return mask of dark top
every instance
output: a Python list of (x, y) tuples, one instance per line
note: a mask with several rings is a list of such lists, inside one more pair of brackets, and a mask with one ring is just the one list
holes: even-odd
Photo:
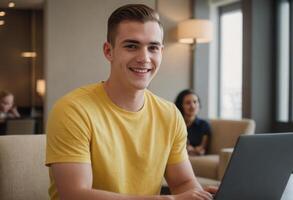
[(188, 135), (189, 144), (195, 147), (201, 144), (202, 140), (204, 135), (207, 135), (209, 139), (211, 135), (211, 130), (210, 126), (207, 121), (204, 120), (199, 118), (196, 118), (194, 122), (190, 125), (192, 126), (187, 127)]

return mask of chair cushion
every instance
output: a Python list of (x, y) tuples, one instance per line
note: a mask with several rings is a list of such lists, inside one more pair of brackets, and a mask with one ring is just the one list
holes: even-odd
[(213, 179), (218, 179), (218, 174), (219, 156), (217, 155), (206, 155), (204, 156), (189, 156), (190, 161), (193, 169), (196, 176), (208, 178)]
[(48, 169), (44, 166), (45, 154), (45, 139), (45, 135), (18, 135), (14, 136), (0, 136), (0, 193), (1, 199), (21, 200), (25, 199), (34, 200), (47, 199), (49, 198), (48, 193), (49, 182)]
[(255, 123), (254, 121), (249, 119), (235, 120), (234, 120), (213, 119), (209, 120), (211, 126), (212, 132), (211, 144), (210, 145), (209, 154), (219, 154), (223, 148), (233, 148), (235, 145), (238, 138), (241, 134), (253, 134), (255, 129)]

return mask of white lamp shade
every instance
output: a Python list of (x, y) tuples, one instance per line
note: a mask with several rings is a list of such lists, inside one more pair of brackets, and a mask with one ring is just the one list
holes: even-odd
[(196, 43), (207, 43), (211, 41), (213, 36), (213, 31), (212, 24), (209, 20), (189, 19), (178, 24), (178, 38), (179, 42), (184, 43), (193, 44), (196, 40)]

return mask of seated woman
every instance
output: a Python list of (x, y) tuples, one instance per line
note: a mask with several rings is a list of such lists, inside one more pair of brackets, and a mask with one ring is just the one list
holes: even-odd
[(175, 104), (182, 114), (184, 119), (187, 126), (188, 135), (188, 139), (187, 148), (189, 155), (193, 156), (194, 155), (203, 155), (207, 152), (210, 139), (211, 135), (211, 130), (210, 126), (207, 121), (201, 119), (197, 116), (200, 109), (200, 101), (199, 97), (196, 93), (191, 90), (185, 90), (181, 92), (180, 92), (176, 99)]
[(16, 107), (14, 105), (14, 97), (12, 93), (5, 91), (0, 91), (0, 123), (2, 120), (2, 122), (6, 120), (8, 118), (19, 118), (20, 116), (19, 112), (18, 112)]

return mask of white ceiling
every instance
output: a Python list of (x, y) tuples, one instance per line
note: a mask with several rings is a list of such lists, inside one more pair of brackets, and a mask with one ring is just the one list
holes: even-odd
[[(16, 5), (14, 9), (41, 9), (43, 8), (44, 0), (13, 0), (13, 1)], [(8, 3), (11, 1), (9, 0), (0, 0), (0, 8), (8, 8)]]

